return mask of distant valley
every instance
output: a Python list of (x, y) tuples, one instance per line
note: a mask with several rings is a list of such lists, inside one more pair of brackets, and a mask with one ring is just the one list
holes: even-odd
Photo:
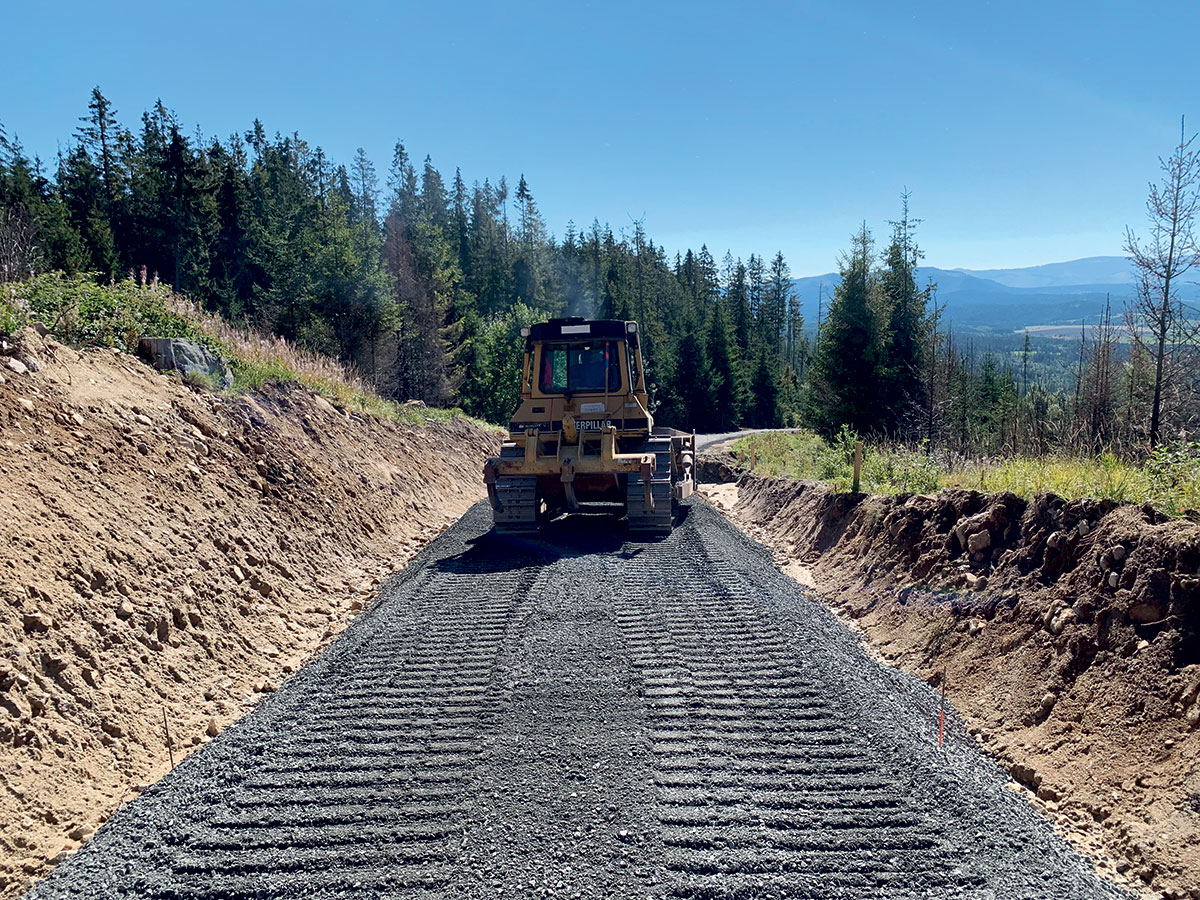
[[(1069, 326), (1095, 322), (1102, 314), (1108, 297), (1118, 317), (1125, 301), (1134, 295), (1133, 273), (1126, 257), (1100, 256), (1024, 268), (979, 270), (949, 269), (925, 266), (918, 268), (918, 284), (936, 283), (938, 304), (945, 304), (944, 323), (960, 332), (1001, 335), (1030, 327), (1044, 336), (1066, 337)], [(792, 279), (801, 298), (806, 319), (815, 327), (818, 304), (823, 287), (826, 307), (841, 276), (835, 273)], [(1190, 281), (1181, 287), (1183, 298), (1200, 303), (1200, 287)]]

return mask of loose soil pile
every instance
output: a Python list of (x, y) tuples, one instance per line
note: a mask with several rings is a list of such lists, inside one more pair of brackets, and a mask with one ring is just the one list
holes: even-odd
[(298, 385), (278, 385), (254, 396), (234, 398), (197, 391), (113, 350), (78, 353), (28, 330), (0, 351), (0, 516), (4, 532), (0, 565), (0, 897), (12, 897), (88, 838), (98, 825), (193, 748), (209, 740), (342, 629), (373, 595), (382, 577), (401, 566), (481, 496), (480, 460), (498, 445), (498, 434), (465, 420), (410, 426), (343, 411)]
[[(784, 568), (819, 591), (835, 609), (854, 619), (882, 656), (940, 686), (978, 736), (1080, 847), (1117, 858), (1119, 870), (1139, 878), (1150, 896), (1200, 897), (1200, 526), (1165, 519), (1148, 508), (1041, 496), (1029, 503), (1013, 495), (952, 490), (933, 496), (834, 495), (825, 485), (747, 474), (737, 484), (712, 487), (708, 493), (733, 519), (780, 554)], [(730, 475), (730, 460), (714, 454), (700, 468), (716, 479)]]

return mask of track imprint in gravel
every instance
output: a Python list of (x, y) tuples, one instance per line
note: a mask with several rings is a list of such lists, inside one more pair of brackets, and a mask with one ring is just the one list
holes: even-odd
[(933, 738), (935, 698), (927, 686), (868, 660), (849, 633), (771, 566), (769, 556), (700, 503), (693, 503), (673, 535), (659, 542), (626, 541), (605, 521), (568, 522), (534, 539), (487, 535), (488, 511), (478, 506), (385, 587), (378, 602), (323, 654), (243, 720), (114, 817), (82, 851), (31, 892), (33, 898), (147, 897), (166, 898), (404, 897), (905, 898), (916, 897), (1119, 898), (1031, 809), (1004, 789), (1004, 776), (951, 721), (951, 745), (939, 753)]
[[(656, 809), (667, 851), (665, 865), (674, 876), (672, 894), (681, 897), (740, 896), (818, 896), (837, 889), (874, 893), (898, 886), (938, 889), (978, 885), (983, 879), (958, 873), (938, 829), (897, 792), (893, 774), (865, 740), (858, 736), (816, 667), (795, 656), (759, 607), (734, 587), (739, 584), (684, 537), (682, 556), (691, 563), (682, 578), (677, 554), (650, 553), (660, 561), (643, 578), (631, 579), (620, 621), (642, 679), (655, 760)], [(663, 583), (671, 577), (688, 586), (684, 595), (663, 594)]]

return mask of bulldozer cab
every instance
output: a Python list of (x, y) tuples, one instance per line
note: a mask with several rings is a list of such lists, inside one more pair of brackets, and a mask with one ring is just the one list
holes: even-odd
[(585, 430), (598, 432), (612, 424), (622, 436), (646, 435), (652, 427), (636, 322), (606, 320), (558, 319), (523, 329), (526, 344), (522, 386), (522, 401), (510, 424), (510, 439), (523, 444), (526, 430), (533, 426), (541, 432), (558, 432), (566, 420)]

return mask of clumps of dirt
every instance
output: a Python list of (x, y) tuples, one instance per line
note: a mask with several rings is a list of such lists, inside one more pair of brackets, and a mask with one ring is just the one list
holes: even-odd
[(1079, 846), (1116, 861), (1117, 870), (1137, 879), (1151, 897), (1200, 897), (1200, 526), (1166, 519), (1152, 509), (1099, 500), (1072, 501), (1042, 495), (1029, 502), (1016, 496), (949, 489), (935, 496), (884, 497), (833, 493), (826, 485), (746, 474), (737, 484), (707, 489), (734, 520), (778, 552), (783, 565), (854, 622), (883, 657), (945, 689), (974, 732)]
[(499, 444), (498, 434), (464, 419), (412, 426), (340, 409), (298, 385), (277, 385), (253, 396), (231, 397), (195, 390), (123, 353), (105, 350), (79, 353), (28, 330), (0, 346), (0, 515), (5, 537), (0, 553), (0, 895), (11, 898), (90, 836), (105, 819), (193, 748), (211, 739), (338, 633), (374, 597), (376, 586), (482, 496), (480, 465)]

